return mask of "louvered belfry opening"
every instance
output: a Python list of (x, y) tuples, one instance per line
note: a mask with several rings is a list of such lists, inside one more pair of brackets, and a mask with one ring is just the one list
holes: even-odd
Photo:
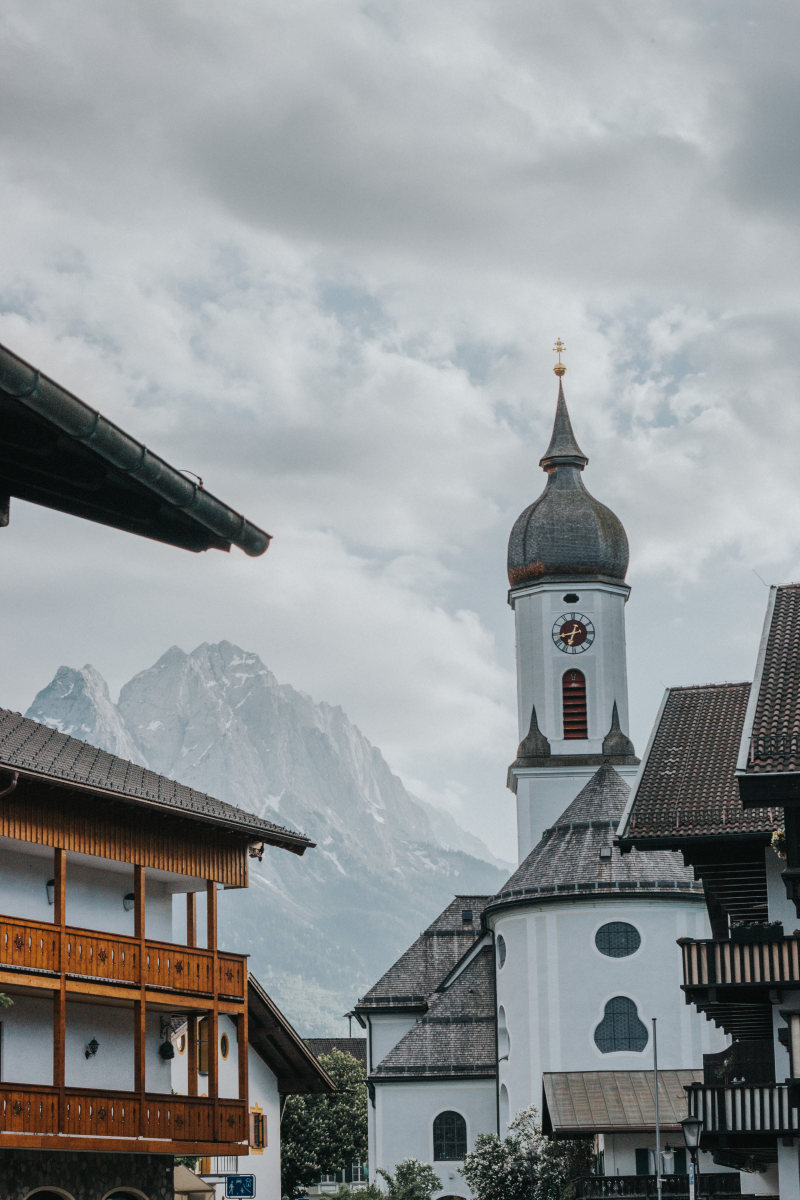
[(586, 684), (585, 677), (582, 672), (576, 669), (571, 669), (564, 673), (562, 681), (564, 739), (584, 739), (588, 738), (586, 695)]

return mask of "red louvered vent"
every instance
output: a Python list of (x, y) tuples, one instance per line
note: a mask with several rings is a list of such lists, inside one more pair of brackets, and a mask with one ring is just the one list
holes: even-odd
[(562, 680), (564, 739), (584, 739), (588, 738), (586, 696), (586, 684), (585, 677), (581, 671), (573, 669), (565, 673)]

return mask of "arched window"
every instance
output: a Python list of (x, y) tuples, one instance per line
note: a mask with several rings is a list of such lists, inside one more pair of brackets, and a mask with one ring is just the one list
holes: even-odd
[(615, 921), (605, 924), (598, 929), (595, 936), (595, 943), (599, 951), (604, 955), (617, 958), (629, 956), (638, 950), (641, 944), (641, 936), (634, 926), (626, 922)]
[(505, 1059), (509, 1058), (511, 1045), (504, 1006), (500, 1005), (498, 1012), (498, 1034), (497, 1039), (498, 1055), (500, 1059)]
[(496, 942), (496, 951), (498, 968), (501, 969), (505, 965), (507, 950), (505, 940), (502, 935), (498, 935)]
[(588, 735), (586, 695), (586, 684), (585, 677), (582, 672), (576, 669), (570, 669), (564, 673), (562, 680), (563, 716), (564, 739), (586, 739)]
[(648, 1030), (639, 1018), (635, 1002), (626, 997), (619, 996), (609, 1000), (605, 1006), (603, 1019), (597, 1026), (594, 1033), (594, 1042), (602, 1053), (626, 1051), (640, 1052), (644, 1050), (648, 1041)]
[(433, 1123), (433, 1133), (434, 1161), (460, 1161), (465, 1158), (467, 1151), (467, 1138), (466, 1123), (462, 1115), (454, 1111), (446, 1111), (437, 1115)]

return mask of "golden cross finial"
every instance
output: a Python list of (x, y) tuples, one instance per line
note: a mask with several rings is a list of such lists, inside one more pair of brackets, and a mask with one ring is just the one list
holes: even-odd
[(558, 363), (553, 367), (554, 373), (561, 378), (566, 372), (566, 367), (561, 361), (561, 355), (566, 349), (565, 344), (558, 337), (552, 350), (558, 354)]

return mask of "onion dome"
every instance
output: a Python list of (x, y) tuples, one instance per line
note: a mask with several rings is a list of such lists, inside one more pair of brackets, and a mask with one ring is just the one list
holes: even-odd
[(489, 907), (542, 897), (586, 899), (598, 894), (636, 893), (670, 897), (673, 892), (702, 894), (702, 884), (695, 884), (692, 870), (686, 867), (680, 854), (669, 850), (632, 851), (623, 854), (613, 842), (629, 797), (630, 787), (611, 764), (604, 763), (582, 789), (553, 826), (545, 831), (540, 841), (492, 900)]
[(508, 577), (512, 588), (543, 580), (582, 577), (624, 583), (629, 557), (628, 542), (623, 526), (612, 511), (591, 496), (584, 486), (581, 474), (588, 461), (577, 443), (571, 425), (560, 376), (555, 420), (550, 444), (539, 464), (548, 476), (545, 491), (518, 517), (511, 532), (508, 551)]

